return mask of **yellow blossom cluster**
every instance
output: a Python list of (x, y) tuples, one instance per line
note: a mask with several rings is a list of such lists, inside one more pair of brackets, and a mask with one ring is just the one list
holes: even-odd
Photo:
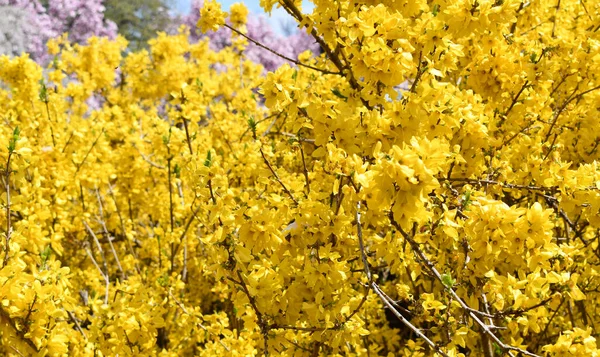
[[(24, 55), (16, 58), (0, 57), (0, 212), (0, 354), (10, 356), (488, 356), (599, 356), (600, 296), (600, 134), (597, 129), (600, 104), (600, 0), (412, 0), (314, 1), (312, 13), (303, 12), (299, 0), (260, 0), (265, 11), (283, 7), (323, 49), (320, 55), (303, 54), (270, 74), (244, 56), (244, 48), (252, 39), (241, 37), (248, 10), (242, 5), (231, 6), (228, 25), (237, 29), (232, 47), (214, 53), (206, 41), (189, 44), (185, 27), (176, 35), (161, 34), (149, 43), (149, 50), (126, 52), (126, 41), (91, 38), (85, 46), (69, 44), (64, 36), (47, 44), (54, 60), (44, 69)], [(198, 25), (204, 32), (224, 25), (228, 16), (214, 0), (205, 2)]]

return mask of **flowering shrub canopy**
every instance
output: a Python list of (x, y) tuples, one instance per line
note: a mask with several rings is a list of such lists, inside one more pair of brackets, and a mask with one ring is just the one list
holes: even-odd
[[(263, 77), (263, 67), (247, 59), (248, 43), (241, 21), (225, 22), (219, 6), (210, 5), (217, 15), (199, 20), (207, 29), (220, 24), (235, 29), (231, 45), (215, 53), (206, 39), (190, 44), (186, 33), (152, 39), (149, 50), (123, 55), (126, 41), (93, 38), (84, 46), (61, 39), (50, 41), (49, 52), (57, 58), (46, 71), (27, 57), (0, 57), (0, 89), (2, 186), (0, 226), (0, 351), (6, 355), (163, 356), (195, 355), (370, 356), (493, 356), (497, 354), (536, 356), (598, 356), (600, 191), (598, 108), (600, 104), (599, 1), (524, 1), (518, 0), (316, 1), (313, 13), (303, 13), (294, 0), (262, 1), (267, 12), (275, 5), (284, 7), (325, 51), (318, 58), (302, 52), (295, 68), (285, 64)], [(97, 108), (86, 105), (90, 97), (102, 98)], [(410, 86), (398, 94), (398, 86), (408, 79)]]

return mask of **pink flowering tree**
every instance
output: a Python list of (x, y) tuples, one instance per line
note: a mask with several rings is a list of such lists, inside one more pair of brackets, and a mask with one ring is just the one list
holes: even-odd
[(23, 46), (25, 51), (30, 53), (31, 57), (40, 62), (47, 62), (46, 42), (51, 38), (59, 36), (65, 33), (69, 33), (69, 39), (75, 43), (84, 43), (91, 36), (106, 36), (114, 38), (117, 32), (117, 26), (112, 22), (104, 19), (103, 0), (46, 0), (43, 5), (39, 0), (0, 0), (0, 12), (7, 14), (17, 14), (21, 17), (14, 17), (13, 23), (18, 27), (9, 28), (5, 27), (0, 28), (1, 37), (15, 39), (19, 35), (19, 41), (13, 41), (18, 44), (11, 47), (7, 53), (16, 55), (15, 50)]
[[(247, 35), (253, 39), (278, 53), (293, 59), (297, 59), (298, 55), (306, 50), (310, 50), (314, 53), (318, 53), (319, 47), (315, 40), (303, 31), (298, 31), (288, 36), (280, 35), (275, 32), (264, 16), (249, 16), (247, 23)], [(188, 26), (191, 30), (190, 36), (192, 41), (197, 41), (200, 39), (209, 37), (211, 48), (218, 51), (232, 44), (231, 37), (231, 30), (223, 27), (217, 31), (204, 34), (196, 28), (196, 24), (199, 18), (202, 5), (202, 0), (194, 0), (191, 13), (183, 19), (183, 23)], [(250, 43), (245, 52), (245, 56), (249, 59), (262, 65), (268, 71), (272, 71), (288, 61), (252, 43)]]

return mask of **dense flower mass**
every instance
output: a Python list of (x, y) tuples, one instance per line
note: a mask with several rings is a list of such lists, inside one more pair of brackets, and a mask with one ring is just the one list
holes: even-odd
[(317, 56), (306, 53), (270, 72), (251, 58), (251, 19), (243, 30), (243, 8), (236, 6), (228, 16), (220, 11), (199, 24), (231, 27), (227, 45), (215, 51), (208, 40), (190, 41), (185, 27), (176, 35), (161, 34), (149, 43), (149, 51), (127, 52), (125, 39), (90, 38), (85, 45), (71, 43), (66, 36), (49, 41), (48, 50), (56, 59), (44, 68), (26, 56), (0, 58), (1, 167), (0, 262), (0, 354), (11, 356), (178, 356), (183, 355), (222, 356), (599, 356), (597, 327), (600, 322), (600, 186), (598, 112), (600, 105), (600, 1), (525, 1), (517, 0), (315, 1), (312, 13), (302, 12), (298, 0), (260, 1), (266, 10), (281, 5), (324, 52)]

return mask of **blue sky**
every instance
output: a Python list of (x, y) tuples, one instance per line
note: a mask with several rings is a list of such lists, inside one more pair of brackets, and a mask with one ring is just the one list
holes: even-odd
[[(259, 4), (259, 0), (218, 0), (227, 12), (231, 4), (238, 2), (243, 2), (250, 11), (255, 14), (261, 14), (269, 17), (269, 21), (274, 28), (278, 31), (281, 31), (281, 23), (291, 22), (292, 18), (282, 9), (274, 9), (270, 17), (264, 13)], [(184, 14), (190, 12), (192, 0), (174, 0), (176, 11)], [(305, 0), (303, 4), (303, 9), (311, 9), (313, 4)]]

